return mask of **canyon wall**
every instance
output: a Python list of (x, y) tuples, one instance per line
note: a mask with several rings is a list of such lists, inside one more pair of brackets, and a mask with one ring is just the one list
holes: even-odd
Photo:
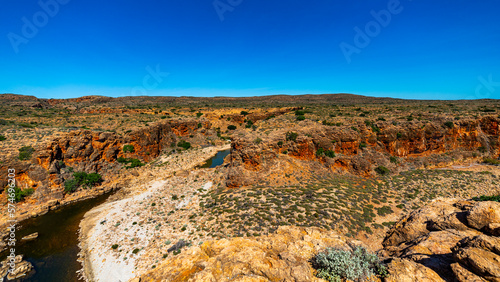
[[(392, 170), (397, 170), (430, 166), (441, 166), (460, 160), (484, 157), (498, 158), (500, 154), (500, 120), (494, 117), (485, 117), (480, 119), (449, 122), (402, 122), (396, 125), (392, 123), (381, 121), (371, 124), (360, 123), (355, 126), (346, 126), (340, 127), (324, 125), (311, 121), (305, 121), (292, 130), (282, 131), (265, 136), (247, 135), (235, 136), (232, 141), (232, 151), (229, 157), (228, 176), (225, 184), (230, 188), (253, 184), (268, 179), (274, 173), (274, 178), (287, 174), (299, 175), (309, 171), (330, 173), (334, 172), (370, 176), (375, 174), (374, 168), (384, 166)], [(325, 151), (333, 151), (336, 157), (326, 157)], [(297, 133), (295, 138), (286, 138), (289, 132)], [(256, 143), (257, 137), (264, 139)], [(297, 170), (297, 165), (302, 170)]]

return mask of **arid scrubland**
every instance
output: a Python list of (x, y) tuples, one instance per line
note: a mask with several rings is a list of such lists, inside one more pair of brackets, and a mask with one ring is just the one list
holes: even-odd
[[(115, 276), (125, 280), (143, 276), (144, 281), (157, 280), (160, 274), (174, 281), (202, 281), (200, 277), (209, 281), (221, 281), (210, 258), (229, 253), (232, 274), (244, 277), (257, 275), (265, 281), (295, 277), (293, 281), (312, 281), (317, 275), (309, 260), (325, 248), (349, 243), (349, 249), (354, 252), (354, 245), (362, 245), (384, 259), (393, 259), (386, 274), (377, 273), (378, 279), (405, 277), (401, 269), (415, 268), (431, 277), (466, 279), (465, 270), (488, 279), (496, 275), (495, 268), (478, 270), (466, 262), (467, 251), (452, 248), (464, 235), (457, 236), (446, 252), (447, 271), (438, 273), (420, 257), (408, 261), (403, 255), (408, 251), (388, 247), (387, 236), (402, 228), (401, 219), (410, 214), (417, 214), (443, 200), (450, 214), (473, 214), (478, 204), (471, 198), (500, 195), (500, 102), (496, 100), (454, 101), (424, 101), (375, 98), (345, 94), (331, 95), (277, 96), (243, 98), (132, 97), (116, 98), (93, 96), (71, 99), (38, 99), (32, 96), (0, 95), (0, 145), (2, 152), (0, 171), (16, 168), (19, 220), (42, 214), (59, 206), (113, 190), (119, 190), (107, 202), (88, 213), (81, 226), (82, 253), (86, 278), (107, 282)], [(244, 246), (253, 250), (252, 262), (272, 261), (286, 269), (300, 269), (304, 275), (272, 272), (270, 267), (235, 266)], [(477, 226), (475, 218), (456, 230), (472, 230), (469, 235), (495, 236), (498, 217), (490, 216), (486, 225)], [(201, 169), (200, 165), (220, 151), (231, 149), (222, 166)], [(274, 240), (298, 240), (292, 247), (305, 252), (295, 256)], [(416, 237), (404, 238), (408, 246), (421, 244)], [(266, 248), (270, 244), (274, 253), (264, 255), (257, 250)], [(7, 211), (2, 207), (2, 223), (7, 221)], [(185, 273), (176, 273), (173, 264), (185, 269)], [(458, 198), (469, 202), (458, 207)], [(306, 247), (316, 243), (322, 248)], [(431, 228), (420, 235), (436, 231)], [(1, 179), (2, 188), (8, 184)], [(116, 273), (110, 269), (124, 270)]]

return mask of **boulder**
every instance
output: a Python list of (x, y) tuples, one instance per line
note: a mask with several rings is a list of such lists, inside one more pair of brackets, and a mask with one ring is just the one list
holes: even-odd
[(383, 281), (390, 282), (432, 282), (447, 281), (442, 278), (433, 270), (423, 265), (410, 260), (395, 258), (387, 265), (388, 275)]
[(477, 204), (470, 210), (466, 216), (467, 223), (469, 226), (479, 230), (481, 230), (486, 227), (487, 227), (491, 224), (500, 224), (500, 203), (492, 201), (484, 201)]

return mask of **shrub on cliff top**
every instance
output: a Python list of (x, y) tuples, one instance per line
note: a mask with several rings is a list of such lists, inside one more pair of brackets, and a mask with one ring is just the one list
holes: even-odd
[(237, 127), (234, 125), (230, 125), (226, 128), (229, 130), (235, 130)]
[(34, 151), (35, 151), (33, 147), (29, 146), (25, 146), (19, 149), (19, 157), (18, 155), (19, 160), (26, 160), (30, 159)]
[(500, 195), (494, 196), (486, 196), (485, 195), (478, 197), (474, 197), (473, 200), (476, 201), (493, 201), (500, 202)]
[(123, 148), (123, 152), (128, 152), (133, 153), (135, 150), (134, 146), (129, 144), (128, 145), (124, 145)]
[(286, 140), (289, 141), (296, 141), (296, 140), (298, 136), (299, 135), (295, 132), (287, 132), (286, 135)]
[(376, 255), (369, 252), (364, 247), (357, 247), (354, 251), (349, 251), (333, 248), (328, 248), (323, 252), (316, 255), (313, 259), (313, 265), (318, 271), (316, 276), (331, 282), (339, 282), (343, 279), (347, 279), (353, 281), (363, 281), (373, 275), (385, 276), (387, 273), (385, 266), (381, 264), (380, 260)]

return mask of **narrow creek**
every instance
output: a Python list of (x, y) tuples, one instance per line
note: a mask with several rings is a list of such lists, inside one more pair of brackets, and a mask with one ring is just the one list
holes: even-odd
[[(24, 259), (32, 263), (35, 269), (27, 276), (16, 281), (77, 281), (78, 279), (76, 271), (82, 268), (81, 264), (77, 261), (77, 255), (79, 251), (78, 242), (78, 236), (79, 224), (86, 212), (92, 208), (102, 203), (109, 197), (111, 193), (110, 193), (86, 200), (65, 206), (41, 216), (29, 219), (21, 222), (20, 227), (16, 232), (17, 245), (16, 248), (16, 254), (24, 254)], [(21, 241), (20, 238), (38, 231), (38, 238), (30, 241)], [(5, 259), (8, 253), (3, 251), (0, 258)]]
[(225, 150), (221, 151), (220, 151), (213, 157), (208, 160), (202, 165), (201, 164), (200, 168), (213, 168), (222, 164), (223, 164), (224, 160), (225, 157), (230, 154), (230, 149)]
[[(78, 235), (79, 225), (86, 212), (94, 207), (103, 203), (111, 195), (109, 194), (86, 200), (63, 207), (41, 216), (23, 221), (16, 233), (17, 243), (16, 250), (16, 254), (24, 254), (24, 259), (32, 263), (35, 269), (27, 276), (16, 281), (35, 281), (40, 282), (51, 281), (78, 281), (78, 276), (76, 272), (82, 268), (81, 264), (77, 261), (79, 249), (78, 244)], [(230, 154), (230, 149), (226, 150), (220, 151), (213, 157), (206, 161), (200, 168), (213, 168), (222, 164), (226, 156)], [(30, 241), (20, 241), (21, 238), (38, 231), (38, 238)], [(0, 259), (5, 259), (8, 254), (6, 251), (0, 254)]]

